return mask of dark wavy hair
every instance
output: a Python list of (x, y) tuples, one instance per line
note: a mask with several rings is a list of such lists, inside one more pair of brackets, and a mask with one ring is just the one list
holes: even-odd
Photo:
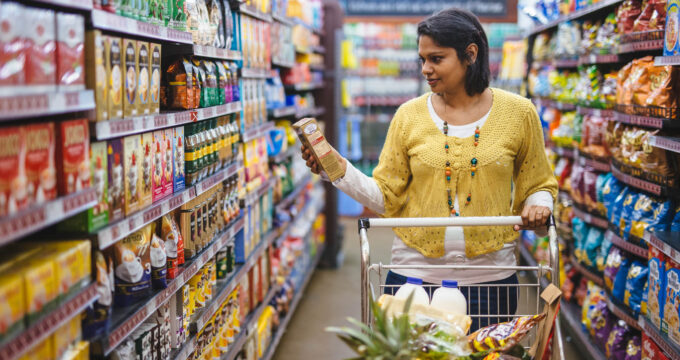
[[(419, 23), (417, 28), (418, 40), (422, 36), (429, 36), (440, 47), (450, 47), (456, 50), (457, 55), (460, 61), (469, 63), (466, 74), (465, 83), (466, 92), (470, 96), (482, 93), (489, 85), (490, 78), (488, 41), (484, 29), (476, 16), (468, 11), (453, 7), (442, 10)], [(477, 44), (478, 50), (476, 59), (473, 64), (466, 50), (471, 43)]]

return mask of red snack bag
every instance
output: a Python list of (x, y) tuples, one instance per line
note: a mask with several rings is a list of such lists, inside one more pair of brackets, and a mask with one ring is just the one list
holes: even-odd
[(57, 163), (59, 195), (65, 195), (70, 194), (90, 187), (90, 181), (89, 136), (88, 121), (84, 119), (65, 121), (59, 123), (58, 130)]
[(24, 7), (19, 4), (11, 2), (0, 2), (0, 92), (2, 94), (1, 88), (6, 87), (12, 94), (17, 90), (12, 86), (23, 85), (25, 82), (25, 76), (24, 71), (25, 67), (26, 55), (25, 41), (22, 35), (24, 23), (23, 19), (24, 13)]
[(29, 202), (27, 187), (27, 181), (22, 160), (25, 158), (25, 142), (22, 136), (20, 127), (4, 127), (0, 129), (0, 216), (5, 216), (9, 214), (13, 214), (22, 209), (28, 206)]
[(25, 169), (28, 182), (28, 191), (29, 201), (35, 203), (41, 203), (56, 198), (57, 192), (56, 179), (55, 154), (55, 148), (56, 144), (54, 123), (53, 122), (28, 125), (22, 128), (22, 136), (25, 140), (26, 153), (25, 158)]
[(32, 86), (38, 86), (39, 92), (54, 90), (56, 82), (56, 52), (55, 15), (54, 11), (50, 10), (34, 8), (26, 8), (25, 30), (27, 38), (26, 69), (26, 84)]
[(72, 90), (76, 90), (83, 89), (85, 85), (84, 60), (84, 43), (85, 37), (84, 33), (85, 29), (84, 18), (80, 15), (74, 14), (58, 13), (56, 17), (57, 27), (57, 83), (61, 88), (65, 87)]

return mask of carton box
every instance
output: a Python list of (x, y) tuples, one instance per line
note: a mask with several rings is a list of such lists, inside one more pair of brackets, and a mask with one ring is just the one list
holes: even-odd
[(150, 89), (150, 64), (151, 54), (148, 42), (138, 41), (137, 46), (138, 81), (137, 88), (137, 111), (138, 115), (148, 115), (150, 112), (150, 101), (149, 97)]
[(67, 195), (90, 187), (91, 184), (89, 146), (89, 128), (88, 121), (84, 119), (64, 121), (58, 123), (58, 135), (56, 160), (57, 168), (58, 189), (60, 195)]
[(333, 149), (328, 143), (320, 129), (316, 119), (312, 118), (305, 118), (292, 125), (301, 141), (306, 147), (310, 149), (317, 163), (329, 177), (330, 181), (334, 181), (344, 176), (345, 172), (340, 162)]
[(20, 127), (4, 127), (0, 129), (0, 216), (4, 216), (15, 213), (20, 210), (25, 208), (29, 205), (28, 184), (24, 167), (20, 165), (21, 160), (25, 158), (25, 139), (22, 135), (22, 131)]
[(164, 191), (165, 187), (165, 183), (166, 153), (167, 143), (165, 140), (165, 130), (158, 130), (153, 133), (154, 139), (154, 145), (152, 146), (153, 154), (152, 190), (153, 198), (154, 202), (161, 199), (166, 195)]
[(174, 162), (173, 166), (174, 178), (174, 182), (173, 186), (174, 192), (179, 192), (185, 188), (185, 163), (184, 144), (185, 140), (184, 135), (184, 129), (182, 126), (174, 128), (173, 150), (174, 156)]
[(126, 176), (124, 170), (125, 155), (123, 151), (123, 139), (119, 138), (117, 139), (109, 140), (107, 144), (107, 158), (108, 180), (108, 194), (109, 216), (110, 221), (114, 221), (123, 218), (125, 211), (125, 187), (124, 180)]
[(678, 40), (679, 36), (680, 6), (680, 0), (669, 0), (666, 5), (666, 13), (664, 41), (664, 56), (674, 56), (680, 54), (680, 45)]
[(544, 359), (547, 351), (550, 345), (549, 342), (553, 337), (552, 335), (556, 318), (559, 312), (560, 300), (562, 293), (557, 287), (551, 284), (541, 293), (541, 297), (545, 302), (544, 312), (546, 316), (539, 325), (536, 339), (528, 353), (533, 357), (531, 358)]
[(161, 45), (156, 43), (149, 43), (150, 50), (149, 65), (150, 72), (149, 107), (149, 113), (158, 115), (160, 107), (160, 94), (162, 70), (161, 67)]
[(56, 269), (57, 266), (53, 260), (47, 257), (35, 258), (23, 260), (11, 268), (23, 275), (25, 299), (26, 301), (25, 306), (29, 325), (33, 323), (43, 315), (56, 307), (56, 301), (58, 294), (58, 287)]
[(123, 117), (123, 106), (124, 88), (123, 75), (124, 71), (123, 60), (122, 40), (120, 37), (104, 36), (105, 54), (105, 67), (107, 76), (107, 110), (109, 119), (119, 119)]
[(136, 40), (127, 39), (123, 39), (122, 46), (122, 64), (124, 84), (123, 91), (123, 115), (125, 118), (137, 116), (138, 114), (137, 99), (139, 66), (138, 61), (138, 49)]
[(141, 202), (142, 194), (141, 163), (142, 165), (142, 139), (141, 135), (132, 135), (123, 139), (124, 159), (123, 177), (124, 179), (124, 195), (125, 215), (127, 216), (139, 210)]
[(53, 10), (25, 7), (24, 10), (25, 17), (24, 29), (26, 49), (25, 79), (26, 83), (33, 91), (42, 92), (48, 92), (56, 90), (56, 66), (45, 66), (45, 64), (56, 64), (56, 29), (55, 25), (56, 21), (55, 14)]
[(21, 4), (12, 2), (2, 2), (0, 5), (0, 23), (2, 23), (2, 37), (0, 37), (0, 65), (0, 72), (4, 73), (0, 78), (0, 94), (4, 96), (8, 96), (15, 93), (18, 86), (23, 86), (25, 83), (25, 75), (26, 51), (24, 34), (25, 28), (24, 19), (25, 9)]
[(154, 138), (153, 133), (145, 133), (141, 135), (142, 145), (142, 161), (140, 169), (141, 189), (140, 210), (152, 204), (153, 200), (152, 184), (153, 164), (153, 153), (152, 149), (154, 145)]
[(168, 196), (173, 194), (174, 186), (174, 153), (174, 135), (175, 133), (173, 129), (165, 129), (164, 132), (165, 152), (164, 156), (165, 158), (164, 179), (163, 183), (164, 189), (163, 188), (164, 196)]
[(43, 203), (57, 197), (57, 178), (55, 162), (56, 139), (54, 123), (48, 122), (28, 125), (22, 127), (22, 136), (25, 140), (25, 145), (26, 149), (24, 166), (28, 185), (28, 195), (30, 203)]
[(0, 308), (0, 339), (7, 338), (23, 330), (24, 326), (23, 320), (25, 313), (25, 303), (24, 288), (22, 278), (20, 274), (14, 273), (4, 272), (0, 277), (0, 303), (4, 304)]
[(56, 17), (57, 33), (56, 63), (57, 67), (57, 85), (61, 91), (81, 90), (85, 88), (84, 57), (85, 27), (85, 22), (83, 16), (78, 14), (57, 13)]
[(95, 30), (86, 32), (85, 41), (85, 64), (86, 68), (85, 75), (85, 81), (88, 89), (94, 90), (95, 102), (96, 105), (94, 121), (103, 121), (108, 120), (108, 101), (107, 92), (108, 86), (107, 73), (111, 70), (106, 68), (109, 62), (105, 60), (106, 51), (105, 46), (104, 37), (99, 30)]

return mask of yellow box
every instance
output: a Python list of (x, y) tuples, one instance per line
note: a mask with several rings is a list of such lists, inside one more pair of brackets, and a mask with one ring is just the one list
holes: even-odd
[(39, 360), (52, 359), (53, 336), (48, 336), (46, 339), (31, 349), (20, 358), (22, 360)]
[(104, 57), (107, 81), (107, 91), (106, 89), (107, 100), (106, 104), (109, 119), (119, 119), (123, 117), (123, 101), (124, 91), (122, 51), (122, 41), (120, 37), (104, 36), (105, 53)]
[(91, 267), (91, 243), (87, 240), (73, 240), (71, 241), (64, 241), (37, 243), (22, 243), (26, 246), (41, 249), (40, 257), (49, 257), (56, 263), (56, 272), (58, 289), (59, 295), (67, 295), (72, 291), (76, 291), (88, 284), (92, 274)]
[(125, 118), (138, 116), (137, 99), (137, 91), (139, 70), (137, 40), (123, 39), (122, 53), (123, 85), (123, 115)]
[(138, 71), (137, 94), (136, 106), (138, 115), (148, 115), (150, 107), (149, 91), (150, 89), (150, 62), (151, 56), (149, 42), (137, 41), (137, 61)]
[(24, 288), (22, 278), (19, 274), (13, 273), (4, 273), (0, 278), (0, 310), (0, 339), (6, 335), (11, 335), (24, 329), (23, 318), (26, 312), (25, 307), (25, 303)]
[(141, 165), (139, 168), (139, 178), (141, 182), (140, 201), (140, 209), (143, 209), (151, 205), (153, 200), (152, 181), (153, 153), (152, 148), (155, 144), (154, 137), (152, 132), (148, 132), (141, 135), (142, 146), (141, 149)]
[(273, 309), (271, 306), (267, 306), (260, 317), (258, 321), (257, 328), (257, 348), (258, 358), (262, 357), (268, 348), (271, 340), (272, 332), (271, 326), (273, 313)]
[(81, 319), (79, 316), (75, 316), (74, 318), (67, 322), (55, 331), (53, 337), (53, 359), (59, 359), (68, 349), (70, 344), (81, 338)]
[(107, 83), (107, 61), (105, 61), (105, 46), (104, 37), (99, 30), (86, 31), (85, 57), (86, 69), (85, 75), (87, 88), (94, 90), (96, 109), (95, 121), (103, 121), (108, 120)]
[(53, 259), (46, 257), (44, 258), (26, 260), (19, 263), (15, 268), (17, 273), (23, 275), (26, 313), (30, 324), (46, 311), (53, 309), (56, 305), (56, 301), (58, 294), (58, 290), (56, 270), (56, 264)]
[(151, 54), (149, 58), (150, 63), (149, 67), (150, 71), (150, 90), (149, 94), (150, 102), (149, 109), (151, 114), (158, 114), (160, 106), (160, 92), (162, 72), (161, 65), (161, 45), (157, 43), (150, 43), (150, 50)]

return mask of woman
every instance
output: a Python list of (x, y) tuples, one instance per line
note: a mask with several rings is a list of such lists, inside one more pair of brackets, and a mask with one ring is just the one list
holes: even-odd
[[(489, 86), (488, 44), (484, 30), (476, 17), (467, 11), (451, 8), (435, 14), (418, 25), (418, 49), (424, 75), (432, 92), (411, 100), (400, 106), (391, 122), (378, 164), (370, 179), (337, 154), (347, 173), (333, 184), (370, 209), (385, 217), (501, 216), (521, 214), (524, 226), (501, 227), (395, 228), (396, 237), (392, 249), (392, 264), (407, 265), (443, 265), (447, 264), (515, 266), (515, 240), (520, 229), (543, 229), (551, 213), (557, 190), (557, 184), (544, 151), (543, 133), (535, 108), (527, 99)], [(518, 284), (515, 271), (445, 270), (390, 270), (385, 284), (397, 286), (405, 283), (407, 277), (419, 277), (426, 283), (439, 285), (444, 280), (458, 280), (462, 291), (469, 303), (468, 313), (485, 315), (514, 314), (517, 306), (517, 289), (506, 285)], [(508, 319), (498, 318), (484, 318), (473, 322), (471, 330)], [(314, 173), (319, 173), (319, 168), (308, 149), (303, 147), (303, 157)], [(464, 287), (469, 284), (483, 284), (485, 287)]]

